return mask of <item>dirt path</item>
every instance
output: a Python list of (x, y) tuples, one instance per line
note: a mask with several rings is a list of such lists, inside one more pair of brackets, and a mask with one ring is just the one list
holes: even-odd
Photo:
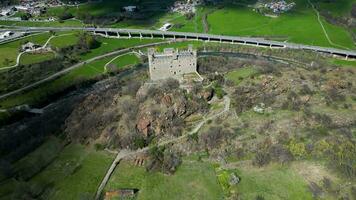
[[(0, 68), (0, 71), (3, 70), (11, 69), (19, 66), (20, 64), (20, 60), (23, 54), (28, 53), (35, 52), (37, 51), (46, 49), (50, 41), (54, 38), (63, 36), (72, 35), (73, 33), (69, 34), (65, 34), (56, 36), (52, 35), (45, 43), (42, 47), (35, 49), (22, 52), (17, 56), (16, 63), (15, 65), (7, 67), (4, 67)], [(48, 52), (53, 52), (53, 51), (48, 49)]]
[[(140, 153), (148, 151), (149, 149), (150, 148), (146, 147), (145, 148), (134, 151), (123, 150), (119, 152), (118, 153), (104, 177), (101, 183), (98, 188), (95, 198), (95, 200), (99, 200), (104, 189), (112, 174), (115, 170), (117, 166), (123, 158), (130, 156), (133, 156)], [(160, 142), (157, 146), (165, 146), (165, 145), (178, 142), (187, 137), (198, 132), (204, 124), (211, 120), (221, 116), (229, 111), (230, 109), (231, 100), (228, 96), (224, 96), (224, 109), (220, 112), (213, 115), (212, 116), (204, 117), (204, 120), (198, 123), (193, 130), (192, 130), (186, 134), (179, 137), (164, 141)]]
[(311, 6), (315, 13), (316, 13), (318, 21), (323, 31), (325, 36), (327, 39), (329, 43), (330, 44), (337, 47), (344, 49), (346, 49), (350, 50), (349, 48), (336, 44), (331, 40), (322, 22), (319, 11), (316, 9), (314, 4), (309, 0), (308, 1), (308, 2)]

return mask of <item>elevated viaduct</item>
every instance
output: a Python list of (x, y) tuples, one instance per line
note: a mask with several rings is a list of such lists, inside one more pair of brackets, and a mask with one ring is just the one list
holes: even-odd
[(233, 44), (250, 45), (261, 47), (278, 48), (284, 48), (304, 50), (308, 50), (335, 56), (343, 57), (347, 59), (356, 59), (356, 50), (346, 50), (334, 48), (315, 46), (299, 44), (287, 42), (283, 42), (263, 39), (261, 38), (244, 37), (219, 35), (200, 33), (183, 32), (163, 31), (140, 29), (128, 29), (106, 28), (80, 27), (18, 27), (10, 26), (12, 27), (1, 28), (0, 31), (8, 31), (31, 32), (58, 31), (73, 31), (78, 30), (91, 32), (95, 34), (101, 35), (106, 37), (121, 38), (147, 38), (178, 39), (193, 40), (213, 42), (229, 43)]

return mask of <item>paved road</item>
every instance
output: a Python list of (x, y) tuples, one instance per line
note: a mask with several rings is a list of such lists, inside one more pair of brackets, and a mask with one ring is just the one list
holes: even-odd
[(0, 95), (0, 100), (16, 94), (18, 94), (25, 91), (33, 88), (39, 85), (44, 83), (55, 79), (71, 71), (88, 63), (90, 63), (94, 61), (99, 60), (103, 58), (113, 56), (119, 54), (126, 53), (136, 48), (143, 48), (157, 45), (166, 44), (171, 42), (173, 41), (166, 41), (162, 42), (159, 42), (142, 45), (135, 46), (119, 50), (95, 57), (82, 62), (76, 64), (70, 67), (56, 73), (46, 78), (39, 81), (33, 83), (24, 87), (2, 95)]
[[(99, 200), (104, 189), (112, 174), (115, 170), (120, 161), (126, 157), (133, 156), (148, 151), (149, 149), (150, 148), (146, 147), (145, 148), (134, 151), (123, 150), (117, 153), (117, 155), (107, 172), (98, 188), (96, 193), (95, 200)], [(220, 112), (204, 118), (204, 119), (195, 126), (195, 128), (186, 134), (179, 137), (164, 141), (158, 142), (160, 143), (156, 146), (164, 146), (169, 144), (178, 142), (185, 138), (198, 132), (205, 123), (218, 117), (220, 117), (229, 111), (230, 109), (231, 100), (228, 96), (224, 96), (224, 109)]]
[(356, 51), (352, 50), (347, 50), (325, 47), (307, 45), (276, 41), (263, 39), (264, 38), (257, 38), (245, 37), (233, 36), (217, 35), (201, 33), (182, 32), (162, 31), (139, 29), (128, 29), (106, 28), (75, 27), (22, 27), (10, 26), (12, 27), (1, 28), (0, 31), (16, 31), (31, 32), (54, 31), (70, 31), (79, 30), (86, 31), (103, 34), (108, 36), (112, 36), (117, 37), (121, 34), (130, 37), (146, 37), (151, 38), (155, 37), (168, 38), (166, 37), (175, 38), (183, 38), (197, 40), (214, 41), (229, 42), (239, 44), (255, 45), (260, 46), (280, 48), (288, 48), (295, 49), (310, 50), (328, 54), (336, 55), (345, 57), (350, 58), (356, 58)]

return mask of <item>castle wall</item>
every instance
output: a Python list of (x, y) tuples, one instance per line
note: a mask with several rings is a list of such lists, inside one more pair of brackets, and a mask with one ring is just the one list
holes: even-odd
[(196, 72), (197, 66), (197, 55), (195, 51), (190, 47), (187, 51), (183, 51), (179, 52), (178, 50), (169, 49), (165, 49), (163, 53), (157, 53), (151, 48), (148, 53), (149, 63), (149, 68), (151, 80), (159, 80), (168, 78), (172, 77), (173, 78), (178, 78), (185, 74), (190, 73)]

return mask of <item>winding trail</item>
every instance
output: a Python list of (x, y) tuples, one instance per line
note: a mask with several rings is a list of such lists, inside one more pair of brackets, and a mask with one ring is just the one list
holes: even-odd
[(134, 52), (126, 52), (128, 53), (121, 54), (115, 57), (107, 63), (105, 64), (104, 69), (104, 73), (108, 72), (107, 71), (107, 66), (117, 59), (123, 56), (131, 54), (134, 54)]
[(48, 48), (48, 45), (50, 41), (54, 38), (64, 36), (71, 35), (74, 33), (70, 33), (68, 34), (64, 34), (56, 36), (53, 35), (50, 37), (48, 39), (42, 47), (31, 50), (24, 51), (19, 53), (19, 54), (16, 59), (16, 64), (12, 66), (6, 67), (4, 67), (0, 68), (0, 71), (5, 70), (11, 69), (19, 66), (20, 64), (20, 60), (23, 54), (28, 53), (35, 52), (37, 51), (46, 49), (49, 51), (47, 52), (53, 52), (54, 54), (53, 50), (50, 50), (46, 48)]
[[(123, 150), (119, 152), (118, 152), (116, 157), (109, 168), (102, 181), (98, 188), (95, 196), (95, 200), (99, 200), (106, 185), (108, 181), (109, 181), (112, 174), (115, 170), (120, 161), (126, 157), (133, 156), (137, 154), (145, 152), (149, 150), (149, 146), (144, 148), (136, 151)], [(217, 118), (223, 115), (229, 111), (230, 109), (231, 100), (228, 96), (224, 96), (224, 109), (220, 112), (210, 116), (206, 117), (200, 122), (189, 132), (179, 137), (164, 141), (160, 142), (155, 146), (165, 146), (165, 145), (178, 142), (187, 137), (196, 133), (200, 130), (202, 126), (210, 120)]]
[(2, 95), (0, 95), (0, 100), (16, 94), (18, 94), (25, 91), (33, 88), (44, 83), (55, 79), (62, 75), (63, 75), (69, 72), (86, 64), (107, 57), (113, 56), (119, 54), (126, 53), (134, 49), (141, 48), (170, 43), (172, 43), (172, 41), (162, 41), (164, 42), (159, 42), (135, 46), (119, 50), (108, 53), (98, 56), (89, 59), (76, 64), (61, 71), (57, 72), (53, 74), (48, 77), (41, 80), (33, 83), (21, 88)]
[(339, 45), (333, 42), (330, 38), (322, 22), (319, 11), (316, 9), (314, 4), (309, 0), (308, 1), (308, 2), (311, 6), (315, 13), (316, 13), (318, 21), (323, 31), (325, 36), (327, 39), (329, 43), (330, 44), (337, 47), (350, 50), (349, 48)]

